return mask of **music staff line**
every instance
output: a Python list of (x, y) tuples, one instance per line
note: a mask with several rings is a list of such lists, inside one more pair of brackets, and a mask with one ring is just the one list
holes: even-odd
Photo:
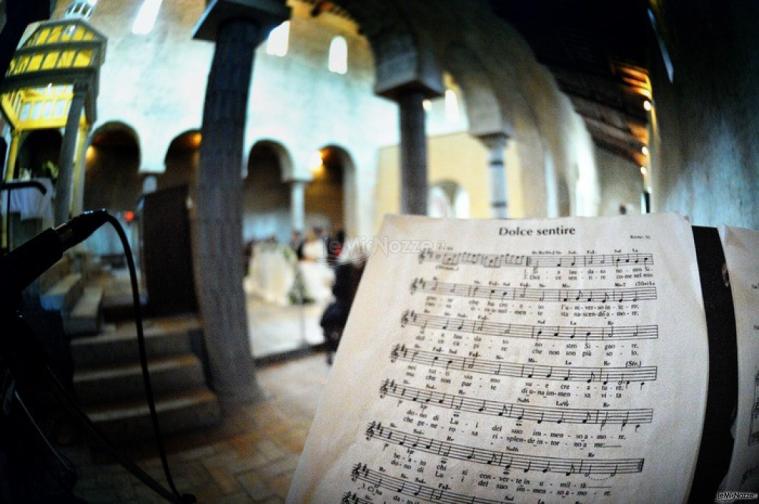
[(419, 292), (460, 297), (477, 298), (504, 301), (510, 300), (515, 301), (560, 302), (592, 303), (593, 302), (606, 303), (610, 301), (622, 302), (634, 302), (657, 299), (657, 292), (655, 286), (620, 288), (566, 289), (515, 287), (497, 287), (473, 284), (448, 283), (435, 280), (426, 280), (422, 278), (415, 278), (410, 285), (411, 294)]
[(644, 459), (585, 459), (550, 457), (504, 452), (482, 448), (478, 448), (429, 438), (383, 426), (381, 423), (371, 422), (365, 433), (368, 440), (375, 439), (388, 443), (441, 456), (509, 469), (519, 469), (525, 472), (560, 473), (565, 475), (580, 474), (587, 477), (591, 475), (604, 475), (612, 478), (618, 474), (633, 474), (642, 472)]
[(653, 325), (593, 327), (577, 326), (552, 326), (530, 325), (490, 322), (486, 320), (473, 320), (432, 315), (420, 314), (412, 310), (406, 310), (401, 317), (401, 326), (410, 325), (425, 328), (457, 331), (490, 336), (510, 337), (534, 339), (547, 339), (570, 340), (577, 338), (587, 341), (650, 339), (658, 339), (658, 325)]
[(603, 426), (607, 424), (615, 424), (620, 425), (622, 429), (629, 424), (633, 424), (637, 427), (644, 423), (652, 423), (653, 409), (583, 409), (543, 407), (487, 400), (467, 397), (456, 394), (450, 394), (424, 389), (403, 386), (387, 379), (379, 386), (380, 397), (393, 397), (398, 399), (433, 405), (449, 409), (514, 419), (534, 421), (539, 424), (546, 422), (561, 424), (597, 424)]
[(565, 381), (590, 382), (599, 382), (605, 385), (612, 382), (629, 385), (633, 381), (642, 383), (656, 380), (658, 370), (657, 366), (626, 367), (588, 367), (554, 366), (485, 360), (478, 357), (466, 357), (454, 355), (446, 355), (429, 351), (409, 349), (404, 345), (397, 345), (392, 349), (390, 357), (392, 363), (399, 360), (441, 368), (461, 370), (492, 375)]
[(515, 267), (550, 268), (579, 268), (611, 266), (618, 267), (622, 266), (649, 265), (654, 264), (653, 254), (647, 253), (632, 253), (550, 256), (475, 253), (467, 252), (437, 252), (430, 249), (423, 249), (418, 256), (419, 263), (429, 262), (448, 266), (467, 265), (476, 265), (488, 268)]
[[(358, 464), (353, 468), (351, 475), (353, 481), (359, 480), (364, 481), (376, 488), (382, 488), (425, 501), (447, 504), (501, 504), (501, 501), (457, 493), (448, 490), (440, 489), (405, 480), (376, 471), (368, 469), (366, 465)], [(344, 503), (358, 503), (362, 500), (354, 500), (346, 495), (343, 499)], [(359, 499), (356, 495), (354, 499)]]

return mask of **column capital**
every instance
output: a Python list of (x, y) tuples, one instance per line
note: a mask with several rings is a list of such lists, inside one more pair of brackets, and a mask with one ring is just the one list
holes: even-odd
[(504, 132), (495, 132), (491, 133), (481, 134), (476, 137), (490, 150), (497, 149), (501, 149), (505, 148), (509, 138), (509, 135)]
[(375, 59), (375, 80), (374, 93), (380, 96), (397, 101), (399, 95), (409, 91), (422, 93), (425, 98), (433, 98), (442, 96), (445, 90), (442, 79), (442, 72), (432, 50), (428, 47), (420, 44), (418, 38), (414, 37), (410, 31), (401, 29), (397, 26), (385, 26), (369, 37)]
[(425, 99), (430, 99), (440, 97), (443, 93), (440, 88), (422, 79), (413, 79), (396, 84), (392, 87), (382, 89), (378, 87), (375, 88), (375, 93), (380, 96), (397, 102), (405, 95), (409, 93), (421, 93)]
[(193, 39), (215, 42), (219, 28), (226, 22), (233, 20), (246, 20), (257, 25), (261, 28), (261, 38), (265, 37), (271, 29), (290, 17), (290, 8), (280, 1), (276, 0), (212, 0), (195, 26), (193, 34)]

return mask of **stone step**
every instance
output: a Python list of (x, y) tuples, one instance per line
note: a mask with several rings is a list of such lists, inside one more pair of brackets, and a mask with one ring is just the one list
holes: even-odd
[(82, 295), (68, 315), (63, 320), (65, 333), (70, 336), (74, 337), (84, 335), (90, 335), (98, 333), (100, 330), (102, 319), (102, 311), (103, 287), (92, 286), (85, 287)]
[(43, 309), (50, 311), (55, 311), (68, 312), (74, 304), (80, 297), (83, 291), (83, 287), (80, 273), (69, 273), (47, 290), (40, 296), (40, 302)]
[[(77, 396), (82, 404), (90, 405), (109, 401), (116, 397), (123, 400), (138, 400), (144, 398), (145, 392), (140, 362), (89, 368), (80, 368), (75, 372), (73, 380)], [(184, 354), (151, 359), (148, 364), (153, 390), (156, 395), (172, 393), (183, 390), (193, 390), (206, 385), (202, 364), (194, 354)]]
[[(112, 365), (123, 363), (138, 362), (138, 348), (135, 325), (131, 322), (121, 324), (110, 330), (97, 335), (73, 339), (71, 343), (71, 350), (76, 370), (90, 367)], [(146, 319), (144, 324), (147, 352), (149, 359), (174, 355), (186, 354), (191, 352), (191, 344), (190, 333), (201, 331), (201, 325), (196, 316), (184, 316), (170, 317), (151, 319)]]
[[(213, 425), (220, 421), (220, 408), (217, 396), (204, 386), (180, 393), (156, 395), (155, 400), (162, 434), (169, 434)], [(107, 437), (114, 442), (143, 440), (153, 438), (153, 433), (147, 401), (143, 400), (121, 401), (84, 408), (88, 416)]]
[[(134, 320), (133, 301), (131, 291), (127, 292), (108, 293), (104, 296), (103, 305), (104, 321), (116, 323)], [(143, 317), (149, 314), (147, 302), (147, 298), (143, 292), (140, 293), (141, 310)]]

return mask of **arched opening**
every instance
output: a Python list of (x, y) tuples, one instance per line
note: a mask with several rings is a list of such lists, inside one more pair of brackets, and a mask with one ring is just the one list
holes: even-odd
[(291, 229), (290, 204), (290, 193), (288, 185), (281, 180), (288, 154), (280, 144), (270, 141), (258, 141), (251, 149), (247, 166), (247, 175), (244, 180), (243, 189), (243, 239), (245, 243), (273, 238), (280, 243), (288, 243)]
[(285, 21), (279, 25), (270, 32), (267, 40), (266, 49), (267, 54), (281, 57), (286, 56), (289, 44), (289, 37), (290, 21)]
[[(142, 182), (139, 174), (140, 158), (139, 140), (135, 131), (124, 123), (113, 122), (103, 125), (94, 131), (85, 155), (85, 180), (83, 210), (104, 208), (117, 217), (125, 227), (134, 252), (139, 252), (139, 247), (134, 246), (139, 242), (134, 217), (139, 197), (142, 193)], [(117, 234), (108, 226), (96, 232), (87, 242), (87, 246), (92, 252), (117, 265), (123, 265), (123, 251)]]
[(306, 224), (308, 228), (319, 227), (332, 234), (340, 230), (353, 234), (356, 228), (355, 217), (356, 212), (355, 203), (355, 166), (349, 153), (344, 149), (338, 146), (330, 145), (318, 150), (318, 157), (311, 167), (313, 178), (306, 188), (305, 195)]
[(85, 157), (86, 172), (84, 198), (84, 209), (105, 208), (113, 212), (134, 211), (138, 199), (143, 191), (139, 174), (140, 156), (139, 141), (133, 129), (123, 123), (109, 123), (95, 130)]
[(469, 195), (456, 181), (444, 180), (431, 185), (428, 191), (428, 216), (432, 217), (467, 218), (470, 216), (470, 200)]
[(51, 178), (54, 183), (58, 176), (58, 166), (62, 141), (62, 135), (58, 129), (38, 129), (27, 134), (20, 147), (15, 168), (15, 177), (24, 178), (28, 176), (32, 178), (40, 178), (44, 177)]
[(348, 67), (348, 51), (346, 39), (340, 35), (333, 37), (330, 44), (328, 56), (328, 68), (330, 72), (341, 74), (347, 73)]
[(197, 130), (191, 130), (181, 134), (174, 138), (170, 144), (165, 157), (165, 171), (158, 176), (157, 187), (159, 190), (173, 187), (184, 186), (192, 186), (196, 176), (199, 164), (200, 147), (202, 138), (201, 133)]

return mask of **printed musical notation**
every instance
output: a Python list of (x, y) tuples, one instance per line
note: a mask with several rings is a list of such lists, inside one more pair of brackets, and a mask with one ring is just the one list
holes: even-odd
[(556, 340), (566, 340), (581, 339), (587, 341), (654, 339), (658, 338), (658, 325), (592, 327), (580, 326), (555, 326), (531, 325), (491, 322), (484, 319), (478, 320), (471, 320), (460, 318), (421, 314), (411, 310), (406, 310), (401, 317), (401, 326), (407, 325), (433, 329), (448, 330), (493, 336), (520, 338)]
[(609, 266), (654, 265), (653, 255), (649, 253), (637, 253), (549, 256), (474, 253), (470, 252), (443, 252), (425, 249), (420, 252), (418, 258), (420, 264), (428, 262), (451, 266), (456, 265), (477, 265), (489, 268), (514, 267), (550, 268), (583, 268)]
[[(400, 253), (374, 253), (367, 264), (331, 374), (293, 482), (288, 504), (336, 502), (347, 504), (617, 503), (686, 502), (702, 427), (708, 358), (701, 293), (691, 227), (685, 220), (670, 214), (591, 219), (527, 220), (508, 227), (532, 231), (515, 237), (502, 235), (503, 221), (429, 219), (413, 216), (388, 217), (380, 235), (385, 244), (401, 244)], [(755, 416), (759, 442), (759, 380)], [(558, 228), (573, 230), (565, 234), (542, 232)], [(749, 434), (739, 436), (744, 447)]]
[(391, 397), (455, 410), (522, 420), (534, 421), (539, 424), (545, 422), (575, 424), (617, 424), (624, 428), (627, 424), (639, 425), (652, 422), (654, 409), (583, 409), (533, 406), (528, 404), (520, 404), (473, 398), (461, 395), (445, 393), (396, 384), (394, 380), (385, 380), (380, 387), (380, 397)]
[(567, 475), (578, 474), (586, 476), (599, 475), (613, 477), (619, 474), (641, 473), (645, 459), (602, 459), (594, 458), (582, 459), (538, 456), (473, 447), (422, 436), (387, 427), (378, 422), (371, 422), (365, 432), (367, 439), (375, 439), (405, 447), (409, 449), (422, 451), (445, 457), (474, 462), (509, 469), (518, 469), (525, 472), (560, 473)]
[[(376, 488), (381, 488), (429, 502), (437, 502), (447, 504), (501, 504), (502, 501), (457, 493), (447, 490), (435, 488), (384, 474), (367, 468), (365, 464), (357, 464), (353, 469), (351, 475), (352, 481), (364, 481)], [(349, 503), (362, 502), (358, 500), (348, 500)]]
[(570, 302), (587, 303), (596, 302), (602, 303), (613, 302), (634, 302), (657, 299), (656, 286), (649, 286), (625, 288), (567, 289), (507, 287), (496, 287), (472, 284), (449, 283), (415, 277), (410, 286), (411, 294), (418, 292), (461, 297), (480, 298), (504, 301), (508, 300), (523, 301), (552, 302)]
[[(342, 504), (372, 504), (371, 501), (361, 498), (355, 493), (350, 492), (346, 492), (341, 501)], [(352, 477), (353, 480), (356, 481), (357, 477)]]
[(628, 385), (633, 382), (640, 383), (655, 381), (657, 377), (657, 366), (627, 367), (599, 367), (553, 366), (515, 363), (511, 362), (486, 360), (478, 357), (467, 357), (455, 355), (446, 355), (431, 351), (409, 349), (404, 345), (397, 345), (392, 349), (390, 357), (392, 363), (398, 360), (417, 363), (433, 367), (468, 371), (477, 373), (524, 378), (584, 382), (588, 383), (599, 382), (605, 385), (612, 381)]

